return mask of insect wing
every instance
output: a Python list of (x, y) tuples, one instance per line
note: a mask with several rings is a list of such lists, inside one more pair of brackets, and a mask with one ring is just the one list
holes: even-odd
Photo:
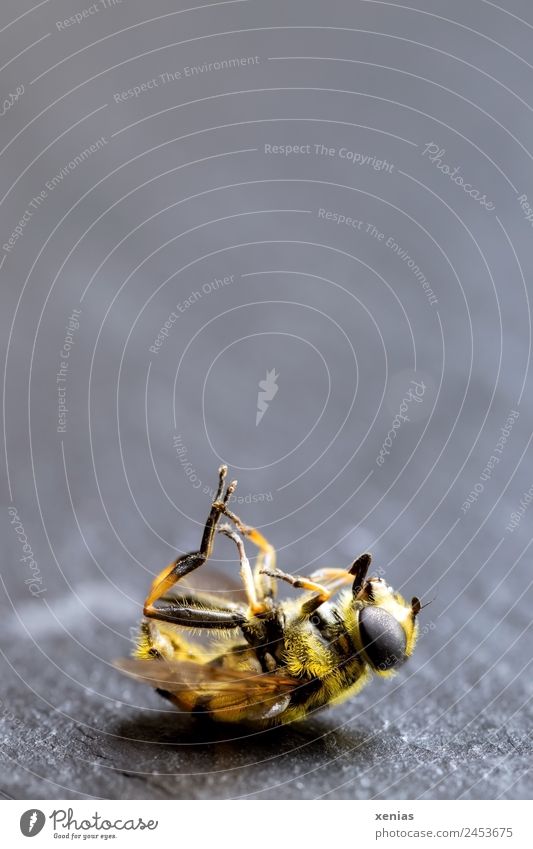
[(128, 659), (116, 660), (114, 665), (124, 673), (154, 688), (165, 690), (175, 696), (178, 702), (184, 702), (188, 696), (194, 695), (196, 703), (201, 702), (208, 706), (208, 712), (243, 711), (246, 719), (265, 719), (273, 717), (284, 711), (290, 701), (290, 694), (299, 684), (298, 680), (290, 677), (273, 673), (256, 674), (246, 671), (222, 669), (211, 665), (184, 661), (170, 661), (162, 659)]

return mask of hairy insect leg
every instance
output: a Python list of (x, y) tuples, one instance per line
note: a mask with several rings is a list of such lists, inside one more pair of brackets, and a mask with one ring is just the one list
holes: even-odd
[(164, 603), (157, 607), (153, 606), (145, 610), (145, 615), (149, 618), (193, 629), (200, 628), (229, 630), (238, 628), (246, 622), (246, 613), (237, 606), (233, 608), (206, 606), (199, 597), (193, 598), (185, 596)]
[(249, 561), (246, 555), (242, 539), (232, 528), (228, 523), (218, 528), (218, 532), (223, 534), (232, 540), (236, 545), (238, 550), (241, 568), (240, 573), (249, 606), (250, 612), (254, 616), (264, 612), (267, 608), (264, 602), (259, 601), (257, 596), (256, 585)]
[(239, 517), (226, 506), (223, 513), (235, 524), (239, 531), (259, 549), (256, 565), (254, 572), (254, 580), (258, 601), (260, 602), (266, 599), (270, 599), (274, 597), (276, 593), (276, 584), (269, 574), (269, 570), (276, 570), (276, 553), (275, 549), (262, 534), (262, 533), (255, 528), (245, 525)]
[(163, 658), (170, 661), (191, 661), (197, 663), (203, 663), (208, 659), (208, 655), (203, 647), (186, 639), (183, 633), (172, 627), (167, 628), (164, 623), (157, 622), (152, 619), (144, 619), (141, 624), (134, 656), (139, 659), (158, 659)]
[(165, 621), (175, 621), (163, 616), (161, 611), (154, 607), (155, 602), (167, 593), (173, 585), (207, 561), (212, 552), (215, 533), (219, 519), (224, 510), (228, 500), (237, 486), (236, 480), (229, 484), (223, 496), (224, 481), (227, 473), (227, 466), (221, 466), (219, 470), (219, 482), (217, 492), (205, 525), (199, 550), (182, 555), (168, 565), (155, 579), (152, 584), (144, 605), (144, 616), (161, 619)]

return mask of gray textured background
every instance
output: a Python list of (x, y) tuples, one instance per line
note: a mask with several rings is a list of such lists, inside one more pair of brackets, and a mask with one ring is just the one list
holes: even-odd
[[(33, 213), (9, 251), (1, 247), (1, 339), (6, 360), (5, 387), (0, 728), (1, 794), (17, 798), (419, 798), (529, 798), (531, 794), (531, 516), (525, 495), (533, 483), (531, 459), (530, 288), (533, 233), (517, 198), (533, 194), (532, 10), (526, 0), (398, 3), (280, 0), (215, 3), (191, 11), (190, 4), (125, 0), (67, 27), (56, 24), (90, 5), (52, 0), (35, 5), (4, 0), (0, 13), (2, 113), (1, 117), (1, 242), (4, 246), (27, 209)], [(131, 649), (131, 637), (150, 578), (179, 551), (196, 547), (221, 458), (239, 478), (239, 496), (263, 499), (237, 507), (247, 522), (260, 525), (279, 550), (282, 569), (305, 574), (319, 564), (345, 564), (368, 547), (394, 587), (434, 602), (421, 614), (422, 636), (413, 658), (394, 681), (374, 681), (357, 699), (295, 728), (259, 734), (204, 726), (177, 717), (155, 694), (121, 677), (109, 664)], [(412, 379), (424, 383), (422, 403), (412, 402), (383, 465), (375, 461)], [(440, 158), (492, 203), (487, 210), (423, 154), (428, 143), (445, 150)], [(279, 374), (277, 395), (256, 427), (257, 384), (273, 368)], [(56, 382), (67, 324), (73, 309), (81, 310), (63, 385)], [(206, 582), (236, 571), (232, 548), (220, 541)], [(184, 68), (237, 57), (259, 57), (251, 64), (187, 76)], [(491, 473), (481, 478), (512, 409), (519, 413)], [(34, 596), (15, 527), (24, 529), (36, 563)], [(408, 262), (386, 245), (390, 237), (413, 259), (438, 299), (432, 303)], [(178, 302), (183, 308), (156, 355), (149, 348)], [(309, 145), (310, 154), (268, 154), (264, 145)], [(58, 384), (67, 388), (66, 431), (58, 433)], [(320, 208), (361, 221), (358, 229), (319, 217)], [(72, 166), (68, 163), (102, 136), (101, 148)], [(476, 484), (484, 489), (467, 512), (461, 507)], [(135, 98), (119, 94), (151, 80), (157, 81)], [(339, 153), (344, 148), (360, 156), (355, 165)], [(333, 155), (315, 155), (315, 144), (334, 150)], [(215, 288), (209, 282), (234, 275), (229, 284)]]

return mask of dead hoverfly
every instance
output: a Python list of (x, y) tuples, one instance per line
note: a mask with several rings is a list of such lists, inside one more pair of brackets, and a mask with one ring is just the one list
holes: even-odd
[[(372, 557), (367, 552), (358, 557), (349, 569), (323, 568), (306, 577), (288, 575), (275, 567), (275, 550), (258, 530), (245, 525), (227, 506), (238, 482), (234, 481), (224, 488), (227, 466), (219, 468), (219, 486), (205, 525), (200, 550), (179, 556), (154, 579), (144, 605), (144, 614), (133, 658), (120, 660), (115, 664), (127, 674), (151, 686), (185, 712), (206, 714), (217, 721), (251, 723), (266, 727), (302, 719), (311, 712), (355, 695), (374, 674), (388, 676), (413, 652), (418, 630), (416, 619), (422, 605), (416, 597), (409, 604), (380, 577), (366, 578)], [(199, 590), (180, 589), (179, 581), (206, 562), (211, 554), (216, 532), (223, 533), (236, 543), (240, 561), (240, 573), (248, 605), (224, 600)], [(306, 593), (297, 601), (276, 601), (276, 583), (279, 579)], [(255, 571), (251, 569), (242, 540), (235, 528), (259, 549)], [(185, 638), (186, 630), (207, 629), (211, 639), (206, 647)], [(233, 524), (218, 525), (223, 515)], [(330, 600), (341, 589), (336, 601)]]

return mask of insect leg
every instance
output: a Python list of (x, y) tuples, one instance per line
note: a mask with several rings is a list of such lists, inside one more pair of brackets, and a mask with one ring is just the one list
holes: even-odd
[(366, 552), (359, 556), (353, 563), (349, 571), (354, 577), (352, 590), (354, 597), (358, 594), (362, 587), (370, 566), (372, 558), (370, 553)]
[(277, 569), (266, 572), (272, 577), (276, 579), (285, 581), (294, 587), (316, 593), (302, 605), (302, 612), (305, 614), (312, 612), (318, 607), (330, 598), (332, 593), (329, 589), (307, 577), (300, 576), (296, 577), (283, 572)]
[[(207, 561), (212, 552), (217, 524), (229, 498), (236, 488), (236, 480), (229, 484), (222, 499), (224, 482), (227, 472), (227, 466), (221, 466), (219, 470), (219, 482), (217, 492), (205, 525), (199, 550), (182, 555), (168, 565), (155, 579), (152, 584), (144, 605), (144, 614), (149, 617), (158, 618), (154, 603), (164, 595), (175, 583)], [(174, 621), (167, 619), (163, 621)]]
[(371, 556), (368, 552), (361, 555), (357, 558), (349, 569), (333, 568), (322, 568), (315, 571), (310, 575), (310, 579), (315, 582), (321, 583), (333, 593), (347, 584), (351, 584), (355, 589), (356, 594), (364, 582), (371, 560)]
[(172, 626), (167, 628), (165, 624), (151, 619), (144, 619), (141, 624), (134, 656), (139, 659), (158, 659), (162, 658), (172, 661), (192, 661), (198, 663), (204, 663), (208, 658), (207, 653), (203, 647), (186, 639), (184, 634)]
[(349, 570), (326, 568), (317, 570), (309, 577), (297, 577), (286, 574), (277, 569), (270, 570), (262, 569), (262, 573), (276, 579), (283, 580), (295, 587), (316, 593), (302, 605), (302, 612), (306, 615), (310, 614), (331, 597), (334, 592), (345, 584), (351, 583), (354, 595), (359, 592), (366, 576), (371, 562), (371, 557), (370, 553), (364, 553), (355, 560)]
[(246, 614), (237, 608), (231, 609), (215, 608), (211, 607), (207, 608), (202, 605), (196, 604), (194, 600), (177, 598), (174, 602), (167, 602), (158, 607), (152, 606), (145, 610), (145, 615), (149, 618), (191, 628), (201, 628), (231, 630), (239, 627), (246, 622)]
[(347, 569), (335, 568), (320, 568), (312, 573), (309, 577), (313, 581), (321, 584), (333, 593), (345, 585), (353, 583), (353, 576)]
[(275, 570), (276, 566), (276, 553), (275, 549), (257, 529), (244, 524), (241, 519), (226, 506), (223, 513), (234, 523), (240, 532), (259, 548), (259, 553), (254, 573), (254, 581), (259, 602), (264, 599), (275, 597), (276, 585), (269, 574), (269, 570)]
[(218, 528), (218, 532), (222, 533), (235, 542), (239, 553), (241, 567), (240, 572), (249, 606), (250, 612), (254, 616), (264, 612), (267, 608), (263, 602), (259, 602), (257, 597), (256, 586), (248, 558), (247, 558), (242, 540), (228, 523)]

